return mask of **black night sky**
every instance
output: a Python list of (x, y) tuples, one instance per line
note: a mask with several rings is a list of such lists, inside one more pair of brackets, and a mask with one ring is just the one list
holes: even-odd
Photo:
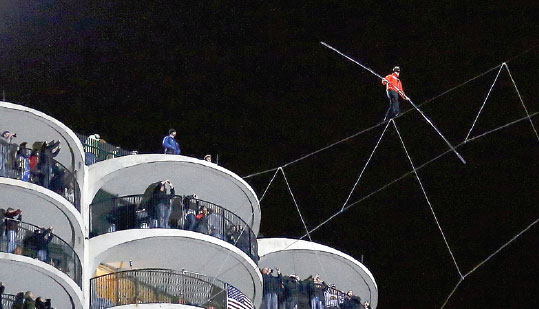
[[(379, 79), (320, 44), (322, 40), (385, 76), (394, 65), (400, 65), (404, 89), (455, 146), (462, 143), (498, 71), (497, 66), (506, 61), (529, 113), (539, 112), (537, 97), (539, 66), (539, 6), (536, 1), (467, 1), (405, 1), (400, 2), (327, 1), (99, 1), (1, 0), (0, 5), (0, 85), (5, 91), (5, 101), (26, 105), (53, 116), (78, 133), (98, 133), (110, 143), (143, 153), (159, 153), (161, 138), (174, 126), (184, 154), (201, 158), (205, 153), (218, 154), (221, 165), (243, 176), (279, 166), (381, 122), (388, 104)], [(364, 261), (379, 283), (379, 308), (439, 308), (460, 278), (413, 173), (377, 192), (377, 190), (412, 170), (395, 130), (390, 126), (349, 202), (361, 201), (312, 234), (314, 241), (334, 247)], [(539, 142), (527, 119), (458, 147), (468, 164), (464, 165), (450, 152), (420, 169), (419, 174), (463, 275), (539, 217)], [(314, 227), (340, 209), (384, 128), (380, 126), (283, 169), (309, 229)], [(534, 226), (464, 280), (448, 303), (446, 308), (539, 308), (538, 226)], [(296, 238), (305, 232), (285, 183), (280, 173), (262, 202), (262, 234), (266, 237), (282, 236)], [(503, 69), (471, 135), (475, 136), (526, 116), (509, 74)], [(414, 165), (419, 166), (448, 150), (446, 145), (416, 111), (410, 111), (396, 121)], [(271, 172), (246, 179), (260, 196), (275, 172)], [(443, 95), (439, 95), (492, 68), (496, 68)], [(531, 119), (539, 129), (539, 115)]]

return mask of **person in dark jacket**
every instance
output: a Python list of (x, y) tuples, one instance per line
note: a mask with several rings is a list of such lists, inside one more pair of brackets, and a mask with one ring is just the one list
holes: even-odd
[(362, 303), (361, 305), (361, 300), (358, 296), (354, 296), (352, 290), (349, 290), (346, 295), (343, 303), (341, 304), (341, 308), (344, 309), (361, 309)]
[(262, 307), (268, 309), (278, 309), (278, 293), (280, 293), (282, 286), (282, 276), (279, 269), (277, 267), (277, 276), (272, 276), (273, 270), (269, 268), (262, 268), (263, 286), (263, 300)]
[(60, 151), (60, 141), (53, 141), (49, 142), (45, 141), (41, 147), (40, 156), (39, 160), (38, 167), (40, 171), (40, 185), (46, 188), (50, 188), (50, 181), (53, 175), (53, 166), (54, 162), (53, 158), (57, 156)]
[(199, 207), (198, 206), (198, 198), (196, 194), (191, 194), (193, 195), (183, 197), (183, 207), (185, 215), (184, 230), (192, 231), (196, 231), (198, 226), (198, 222), (196, 219), (197, 212)]
[(53, 237), (53, 228), (49, 227), (48, 229), (42, 228), (34, 231), (33, 239), (35, 248), (37, 251), (37, 255), (39, 260), (44, 262), (48, 262), (48, 244), (52, 241)]
[(19, 209), (16, 210), (10, 207), (6, 211), (4, 216), (5, 216), (6, 235), (8, 239), (8, 248), (7, 253), (13, 253), (17, 245), (18, 226), (22, 219), (22, 211)]
[(311, 277), (307, 280), (308, 284), (308, 289), (310, 297), (311, 305), (312, 309), (325, 309), (324, 302), (324, 291), (327, 287), (321, 279), (319, 275), (315, 275), (314, 278)]
[(175, 129), (170, 129), (169, 131), (169, 135), (168, 135), (163, 138), (162, 145), (164, 149), (164, 153), (167, 154), (179, 155), (181, 152), (180, 147), (178, 143), (175, 139), (177, 133)]
[(14, 302), (12, 305), (12, 309), (23, 309), (24, 303), (24, 292), (20, 292), (16, 294)]
[(38, 297), (35, 302), (36, 309), (46, 309), (46, 307), (45, 303), (42, 298), (43, 297)]
[(1, 281), (0, 284), (0, 309), (3, 309), (2, 298), (3, 300), (3, 294), (5, 290), (5, 287)]
[(298, 309), (298, 302), (301, 285), (298, 275), (292, 274), (285, 278), (283, 283), (284, 287), (284, 307), (287, 309)]
[[(171, 199), (175, 196), (175, 190), (173, 184), (168, 180), (164, 180), (159, 183), (155, 188), (153, 192), (152, 199), (155, 210), (157, 214), (157, 228), (170, 228), (169, 221), (172, 209)], [(166, 187), (167, 183), (170, 188), (170, 194), (167, 194)]]

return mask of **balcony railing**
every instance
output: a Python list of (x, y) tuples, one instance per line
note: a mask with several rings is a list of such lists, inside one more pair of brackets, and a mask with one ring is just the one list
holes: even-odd
[[(0, 252), (10, 253), (34, 258), (49, 264), (68, 275), (72, 279), (80, 286), (82, 281), (82, 268), (78, 256), (70, 245), (56, 235), (51, 233), (50, 240), (49, 237), (43, 237), (37, 231), (42, 229), (34, 225), (13, 219), (6, 218), (0, 226), (1, 235), (0, 240)], [(47, 234), (47, 229), (43, 231)]]
[(152, 195), (128, 195), (130, 196), (117, 197), (90, 205), (90, 237), (116, 231), (131, 229), (162, 228), (183, 229), (197, 232), (212, 236), (231, 243), (248, 255), (257, 263), (258, 259), (258, 251), (256, 237), (249, 226), (240, 217), (218, 205), (205, 201), (186, 196), (173, 195), (165, 200)]
[(76, 133), (83, 146), (85, 153), (85, 165), (91, 165), (97, 162), (103, 161), (109, 159), (125, 156), (133, 154), (133, 152), (122, 149), (118, 146), (113, 145), (108, 143), (101, 139), (96, 137), (95, 134), (89, 136), (81, 134)]
[(90, 279), (91, 296), (90, 303), (90, 309), (99, 309), (130, 304), (164, 303), (189, 305), (211, 309), (227, 309), (227, 301), (243, 301), (246, 308), (254, 308), (251, 301), (237, 289), (219, 280), (195, 273), (184, 271), (176, 271), (164, 269), (138, 269), (111, 273)]
[(73, 204), (78, 211), (80, 211), (80, 188), (73, 172), (57, 161), (53, 159), (38, 155), (31, 149), (24, 148), (18, 150), (16, 145), (12, 144), (8, 145), (4, 144), (0, 144), (0, 177), (16, 179), (36, 184), (51, 190), (57, 193)]
[(15, 295), (9, 294), (2, 294), (2, 302), (1, 302), (3, 307), (1, 308), (10, 309), (11, 309), (15, 301)]

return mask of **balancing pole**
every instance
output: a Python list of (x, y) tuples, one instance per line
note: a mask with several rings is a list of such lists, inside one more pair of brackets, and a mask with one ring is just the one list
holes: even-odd
[[(411, 104), (423, 117), (433, 128), (440, 136), (461, 161), (464, 165), (467, 162), (464, 159), (450, 143), (444, 136), (427, 116), (413, 103), (411, 99), (407, 97), (407, 99)], [(328, 44), (324, 42), (319, 42), (324, 46), (334, 51), (345, 58), (354, 63), (358, 65), (364, 69), (368, 71), (380, 79), (382, 80), (385, 78), (380, 75), (364, 65), (352, 58), (342, 53), (338, 50)], [(403, 94), (402, 90), (399, 89), (399, 94)]]

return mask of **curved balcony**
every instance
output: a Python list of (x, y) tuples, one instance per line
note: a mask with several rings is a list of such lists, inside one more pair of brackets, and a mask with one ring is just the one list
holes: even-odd
[(145, 191), (150, 183), (169, 179), (174, 184), (177, 193), (186, 195), (195, 193), (204, 200), (210, 201), (232, 212), (244, 220), (251, 228), (256, 236), (258, 234), (261, 213), (258, 198), (250, 186), (240, 177), (230, 171), (210, 162), (193, 158), (177, 155), (151, 154), (118, 157), (112, 160), (105, 160), (94, 164), (88, 167), (88, 184), (85, 199), (93, 202), (100, 201), (102, 195), (115, 196), (124, 196), (138, 194)]
[[(39, 260), (50, 265), (64, 273), (69, 277), (80, 287), (82, 286), (82, 268), (78, 256), (71, 246), (54, 234), (48, 231), (34, 225), (13, 219), (6, 218), (0, 227), (2, 234), (7, 236), (0, 238), (0, 252), (9, 253), (28, 257)], [(44, 234), (38, 233), (43, 230)]]
[(95, 134), (89, 136), (77, 133), (75, 133), (81, 142), (84, 148), (85, 154), (85, 165), (91, 165), (97, 162), (115, 158), (129, 155), (136, 154), (136, 152), (130, 151), (125, 150), (120, 148), (119, 146), (115, 146), (106, 142), (102, 139), (97, 139)]
[(80, 213), (80, 188), (74, 173), (72, 172), (59, 162), (54, 159), (41, 156), (36, 156), (35, 162), (41, 161), (44, 163), (31, 164), (31, 156), (37, 154), (31, 149), (25, 148), (17, 149), (17, 146), (12, 144), (4, 144), (0, 143), (0, 177), (3, 177), (20, 180), (26, 182), (33, 183), (48, 189), (60, 195), (70, 202)]
[(0, 206), (0, 213), (10, 207), (16, 209), (21, 209), (23, 220), (38, 226), (53, 226), (55, 235), (66, 241), (82, 259), (84, 255), (83, 244), (84, 246), (85, 225), (81, 213), (74, 206), (61, 196), (51, 193), (49, 190), (35, 184), (7, 178), (0, 178)]
[(300, 240), (281, 238), (258, 239), (260, 260), (259, 265), (261, 268), (266, 267), (272, 268), (279, 267), (284, 275), (296, 274), (300, 279), (305, 279), (316, 274), (320, 275), (322, 280), (327, 283), (333, 283), (340, 289), (345, 291), (352, 290), (354, 294), (360, 297), (363, 302), (368, 301), (372, 308), (376, 308), (378, 300), (378, 288), (375, 279), (369, 270), (362, 264), (350, 256), (333, 248), (312, 242)]
[[(214, 278), (207, 277), (201, 274), (184, 271), (176, 271), (165, 269), (138, 269), (111, 273), (90, 279), (91, 296), (90, 303), (90, 308), (94, 309), (133, 304), (139, 305), (156, 303), (179, 304), (204, 308), (223, 309), (227, 308), (227, 296), (244, 299), (247, 308), (253, 308), (252, 303), (243, 293), (228, 284)], [(236, 294), (231, 296), (228, 292)]]
[(213, 203), (190, 197), (176, 195), (167, 200), (166, 208), (170, 208), (170, 215), (167, 221), (159, 209), (160, 199), (156, 196), (140, 194), (113, 198), (98, 203), (90, 204), (90, 236), (92, 237), (111, 232), (131, 229), (166, 228), (187, 230), (204, 234), (223, 240), (235, 246), (246, 254), (257, 263), (258, 259), (258, 250), (256, 237), (250, 227), (237, 215)]
[(19, 144), (27, 141), (29, 146), (37, 142), (56, 140), (61, 142), (61, 150), (56, 158), (57, 162), (61, 163), (69, 171), (76, 171), (75, 176), (78, 182), (82, 184), (84, 177), (84, 152), (83, 147), (79, 140), (73, 131), (59, 121), (43, 113), (28, 107), (6, 102), (0, 102), (0, 120), (3, 129), (17, 134), (17, 137), (13, 139), (13, 143)]

